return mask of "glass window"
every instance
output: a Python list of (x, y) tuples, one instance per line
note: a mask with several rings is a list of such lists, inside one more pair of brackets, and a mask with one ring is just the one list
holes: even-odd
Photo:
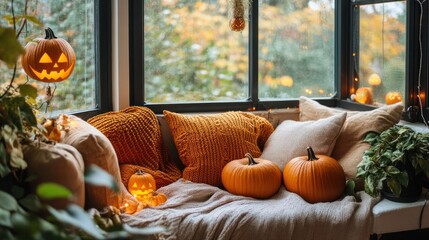
[(406, 20), (407, 12), (406, 1), (396, 1), (392, 2), (379, 3), (355, 6), (355, 12), (359, 17), (355, 24), (354, 28), (355, 40), (353, 48), (354, 66), (355, 74), (351, 91), (353, 95), (352, 99), (365, 104), (371, 104), (376, 106), (398, 102), (402, 102), (405, 95), (406, 79), (406, 34)]
[[(144, 1), (143, 10), (144, 16), (142, 20), (144, 32), (143, 81), (144, 103), (151, 104), (155, 103), (174, 104), (181, 102), (197, 102), (220, 101), (224, 102), (243, 101), (258, 101), (289, 100), (303, 95), (313, 97), (331, 97), (335, 96), (334, 65), (334, 18), (335, 0), (307, 0), (287, 1), (273, 0), (251, 1), (249, 18), (246, 22), (246, 28), (240, 32), (231, 31), (229, 24), (231, 17), (230, 4), (238, 1), (196, 0), (162, 0), (160, 1)], [(132, 49), (130, 54), (137, 54)]]
[[(18, 20), (16, 24), (17, 29), (23, 26), (22, 32), (20, 36), (20, 40), (23, 46), (33, 39), (39, 37), (45, 38), (45, 33), (44, 29), (48, 27), (52, 29), (57, 37), (62, 38), (69, 42), (73, 48), (76, 54), (76, 63), (73, 72), (69, 78), (64, 81), (55, 84), (49, 83), (51, 89), (55, 89), (54, 96), (51, 102), (52, 111), (73, 112), (85, 110), (93, 110), (97, 108), (96, 70), (96, 60), (95, 33), (101, 31), (95, 28), (95, 1), (91, 0), (77, 0), (73, 1), (61, 0), (40, 0), (36, 1), (5, 1), (0, 2), (0, 9), (2, 20), (1, 25), (11, 27), (12, 5), (13, 2), (14, 13)], [(48, 84), (28, 78), (18, 63), (18, 71), (15, 77), (15, 83), (23, 83), (28, 82), (38, 88), (41, 97), (40, 101), (44, 101)], [(11, 70), (3, 65), (0, 68), (0, 83), (4, 86), (9, 83), (11, 76)], [(27, 20), (24, 26), (21, 17), (26, 14), (35, 17)], [(28, 6), (25, 14), (24, 6)], [(6, 18), (9, 22), (4, 21)], [(46, 110), (42, 108), (41, 111)]]
[(335, 95), (334, 74), (334, 33), (335, 29), (334, 0), (293, 1), (269, 1), (259, 1), (259, 96), (263, 99), (279, 99), (296, 98), (303, 95), (310, 97), (331, 97)]
[(144, 75), (145, 85), (144, 94), (146, 103), (159, 103), (232, 100), (246, 99), (248, 94), (248, 30), (240, 33), (231, 31), (228, 22), (227, 1), (207, 0), (163, 0), (159, 1), (144, 1)]

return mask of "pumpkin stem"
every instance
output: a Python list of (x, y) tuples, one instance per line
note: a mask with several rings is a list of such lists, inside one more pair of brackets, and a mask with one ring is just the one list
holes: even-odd
[(45, 35), (46, 33), (45, 39), (54, 39), (58, 38), (54, 35), (54, 33), (52, 29), (48, 27), (48, 28), (45, 29)]
[(140, 175), (146, 174), (145, 173), (143, 170), (139, 169), (138, 169), (135, 174)]
[(246, 157), (248, 158), (248, 165), (254, 165), (258, 164), (254, 159), (252, 155), (250, 153), (246, 153), (245, 156)]
[(317, 160), (320, 158), (317, 158), (312, 148), (311, 147), (310, 145), (308, 148), (307, 146), (308, 160), (309, 161)]

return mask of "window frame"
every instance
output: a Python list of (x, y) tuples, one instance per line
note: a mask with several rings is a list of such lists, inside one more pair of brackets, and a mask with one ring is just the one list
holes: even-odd
[[(258, 37), (257, 37), (259, 22), (259, 16), (257, 4), (250, 8), (249, 26), (247, 29), (249, 32), (249, 80), (248, 98), (244, 100), (205, 102), (169, 103), (148, 103), (144, 102), (144, 70), (143, 25), (144, 6), (142, 0), (129, 0), (129, 10), (130, 36), (129, 40), (130, 52), (130, 87), (130, 105), (146, 106), (159, 115), (164, 110), (179, 112), (208, 112), (229, 111), (266, 110), (276, 108), (291, 108), (299, 106), (299, 99), (275, 100), (268, 101), (259, 99), (258, 94)], [(334, 96), (333, 98), (320, 98), (319, 101), (328, 106), (336, 106), (336, 100)]]
[(111, 36), (112, 38), (111, 29), (112, 9), (111, 4), (111, 0), (94, 0), (94, 22), (96, 31), (94, 32), (95, 38), (94, 48), (95, 50), (95, 87), (96, 91), (95, 96), (97, 105), (94, 109), (82, 110), (69, 113), (84, 119), (86, 119), (102, 113), (110, 111), (113, 109), (112, 96), (112, 55)]
[[(154, 104), (144, 102), (144, 76), (143, 71), (144, 67), (143, 30), (143, 2), (139, 0), (129, 0), (130, 46), (130, 96), (130, 105), (146, 106), (159, 114), (164, 110), (179, 112), (212, 112), (234, 110), (265, 110), (273, 108), (299, 107), (299, 99), (293, 99), (269, 101), (263, 101), (258, 98), (258, 53), (257, 49), (258, 43), (257, 35), (258, 29), (258, 7), (252, 7), (249, 22), (249, 72), (249, 99), (242, 101), (216, 102), (209, 102)], [(370, 4), (387, 2), (400, 0), (336, 0), (335, 5), (334, 82), (336, 89), (336, 94), (331, 98), (314, 98), (322, 104), (331, 107), (339, 107), (352, 110), (372, 110), (376, 107), (353, 102), (349, 99), (351, 82), (353, 76), (352, 45), (358, 36), (354, 36), (351, 30), (353, 25), (357, 18), (353, 13), (353, 6), (361, 4)], [(407, 1), (407, 19), (406, 92), (408, 96), (404, 97), (405, 107), (403, 119), (411, 122), (422, 121), (418, 114), (413, 113), (412, 109), (415, 109), (418, 105), (416, 98), (411, 97), (417, 94), (417, 82), (419, 57), (418, 31), (413, 27), (419, 25), (419, 6), (416, 0)], [(429, 66), (428, 47), (428, 34), (429, 30), (428, 15), (428, 0), (423, 3), (424, 10), (422, 26), (422, 50), (421, 91), (423, 96), (428, 96), (428, 70)], [(428, 105), (429, 101), (426, 97), (422, 103), (425, 115), (429, 113)]]
[[(354, 10), (355, 6), (400, 1), (402, 0), (349, 0), (347, 1), (342, 1), (339, 16), (339, 21), (343, 23), (339, 31), (344, 32), (340, 36), (338, 45), (346, 47), (340, 49), (340, 57), (344, 60), (339, 70), (341, 78), (338, 82), (341, 84), (338, 105), (340, 107), (353, 110), (371, 110), (376, 108), (373, 106), (365, 105), (349, 101), (350, 92), (349, 90), (352, 84), (352, 79), (355, 77), (353, 61), (353, 42), (359, 42), (359, 33), (354, 35), (353, 30), (353, 26), (360, 26), (355, 22), (359, 20), (359, 10)], [(419, 26), (420, 8), (418, 2), (414, 0), (410, 1), (407, 0), (406, 47), (406, 67), (405, 92), (408, 93), (404, 98), (405, 109), (403, 113), (402, 119), (411, 122), (422, 122), (420, 114), (414, 110), (420, 108), (416, 97), (417, 93), (418, 77), (420, 57), (419, 36), (419, 31), (415, 26)], [(421, 31), (422, 51), (421, 86), (421, 92), (423, 96), (428, 96), (428, 30), (429, 25), (428, 20), (428, 4), (427, 1), (423, 3), (422, 33)], [(428, 115), (428, 99), (426, 98), (422, 103), (424, 115)]]

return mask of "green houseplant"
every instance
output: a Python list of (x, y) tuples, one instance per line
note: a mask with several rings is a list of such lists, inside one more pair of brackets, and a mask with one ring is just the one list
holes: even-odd
[(368, 133), (364, 140), (372, 146), (364, 153), (363, 159), (357, 168), (357, 177), (364, 181), (365, 191), (372, 196), (375, 196), (382, 192), (384, 196), (392, 200), (397, 201), (411, 202), (417, 200), (421, 191), (422, 179), (429, 179), (429, 133), (416, 132), (409, 127), (402, 125), (395, 125), (380, 134), (374, 133)]

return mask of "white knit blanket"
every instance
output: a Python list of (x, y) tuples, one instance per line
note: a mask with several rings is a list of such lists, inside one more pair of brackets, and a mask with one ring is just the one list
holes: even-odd
[(215, 187), (204, 184), (193, 183), (182, 179), (158, 190), (168, 196), (168, 200), (165, 204), (152, 208), (146, 208), (132, 215), (122, 214), (124, 222), (134, 227), (155, 226), (164, 225), (169, 230), (157, 237), (161, 239), (176, 239), (180, 240), (203, 239), (271, 239), (275, 240), (282, 239), (315, 239), (319, 240), (328, 239), (340, 239), (357, 240), (368, 239), (372, 229), (372, 218), (371, 209), (377, 200), (362, 192), (357, 193), (360, 201), (351, 196), (344, 197), (335, 202), (325, 203), (309, 204), (296, 194), (286, 191), (282, 186), (279, 192), (270, 199), (260, 200), (247, 197), (237, 196)]

